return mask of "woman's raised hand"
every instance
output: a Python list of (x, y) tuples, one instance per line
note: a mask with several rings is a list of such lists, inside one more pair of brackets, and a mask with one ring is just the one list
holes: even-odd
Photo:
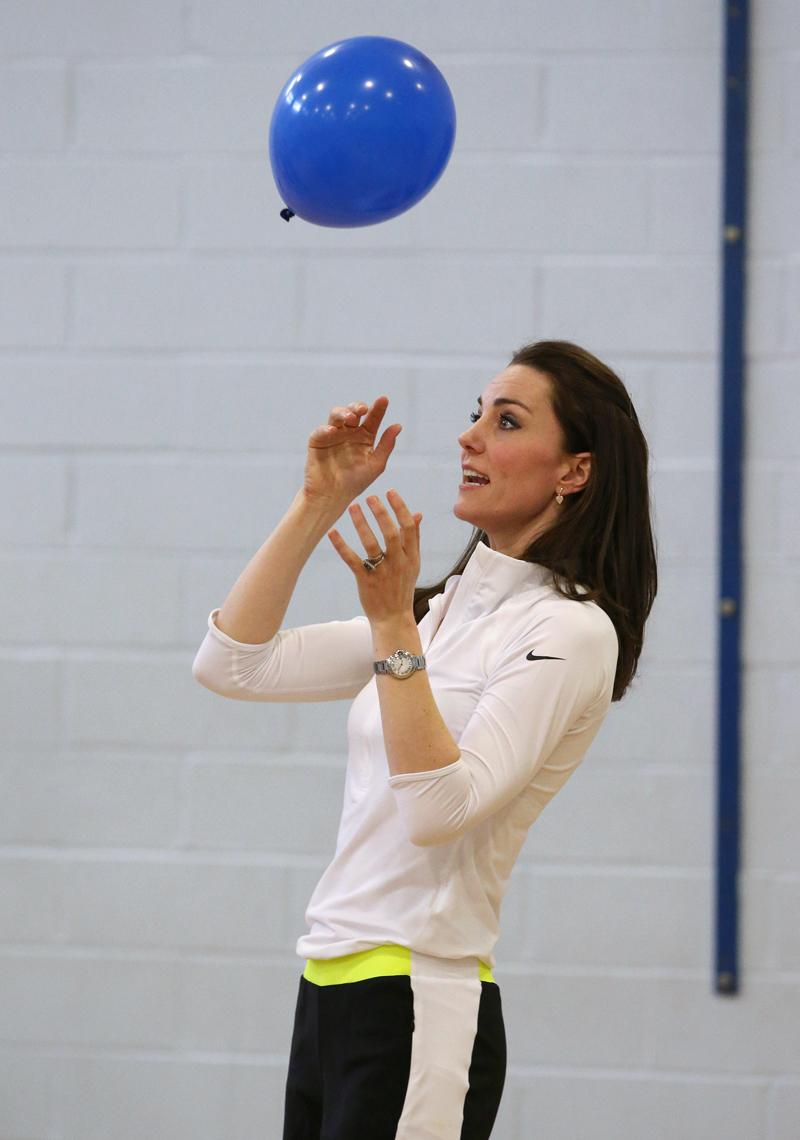
[(375, 442), (379, 427), (389, 403), (388, 397), (379, 395), (371, 406), (361, 402), (354, 402), (345, 407), (334, 407), (329, 415), (328, 423), (315, 429), (309, 437), (303, 492), (307, 500), (334, 504), (342, 511), (383, 472), (402, 427), (395, 423), (385, 429), (376, 446)]

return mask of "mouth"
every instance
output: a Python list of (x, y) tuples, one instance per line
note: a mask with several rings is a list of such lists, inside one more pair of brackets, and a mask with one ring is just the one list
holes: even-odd
[(490, 481), (487, 477), (471, 469), (463, 469), (462, 474), (462, 480), (459, 488), (463, 490), (468, 489), (472, 490), (489, 485)]

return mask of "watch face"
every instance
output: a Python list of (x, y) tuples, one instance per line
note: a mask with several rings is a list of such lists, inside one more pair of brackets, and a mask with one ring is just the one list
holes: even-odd
[(411, 659), (411, 655), (404, 651), (399, 651), (388, 657), (389, 666), (393, 674), (397, 677), (405, 677), (414, 671), (414, 665)]

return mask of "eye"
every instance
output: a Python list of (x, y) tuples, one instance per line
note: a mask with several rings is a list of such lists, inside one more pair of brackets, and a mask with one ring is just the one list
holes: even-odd
[[(499, 420), (501, 422), (506, 421), (513, 429), (519, 426), (515, 419), (507, 413), (499, 413)], [(468, 416), (472, 423), (477, 422), (480, 418), (480, 412), (473, 412)]]

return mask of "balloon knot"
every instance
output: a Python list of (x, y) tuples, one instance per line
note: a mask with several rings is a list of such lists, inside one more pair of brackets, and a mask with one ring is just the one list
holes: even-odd
[(284, 220), (288, 222), (296, 213), (287, 207), (280, 211), (280, 215)]

